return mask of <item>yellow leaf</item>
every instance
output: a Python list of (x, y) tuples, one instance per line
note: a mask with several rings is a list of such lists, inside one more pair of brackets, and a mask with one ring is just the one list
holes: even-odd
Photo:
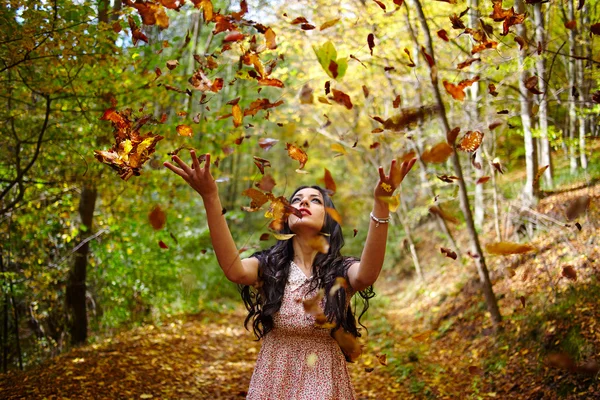
[(280, 240), (288, 240), (295, 236), (295, 234), (282, 234), (274, 233), (273, 235), (275, 239)]
[(345, 155), (347, 152), (345, 148), (345, 147), (338, 143), (334, 143), (330, 147), (332, 151), (338, 152)]

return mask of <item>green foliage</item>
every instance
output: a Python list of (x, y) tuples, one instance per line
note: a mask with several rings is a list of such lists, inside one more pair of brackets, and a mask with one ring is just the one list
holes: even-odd
[[(313, 46), (313, 50), (317, 56), (319, 62), (329, 77), (336, 79), (342, 79), (344, 76), (348, 67), (347, 58), (337, 58), (337, 52), (334, 45), (330, 40), (319, 46)], [(337, 69), (335, 76), (332, 70), (332, 62), (334, 66), (333, 69)]]

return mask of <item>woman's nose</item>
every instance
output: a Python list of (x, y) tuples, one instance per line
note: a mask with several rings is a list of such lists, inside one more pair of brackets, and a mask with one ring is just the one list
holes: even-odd
[(309, 204), (309, 203), (308, 199), (302, 199), (300, 203), (301, 208), (304, 207), (308, 206)]

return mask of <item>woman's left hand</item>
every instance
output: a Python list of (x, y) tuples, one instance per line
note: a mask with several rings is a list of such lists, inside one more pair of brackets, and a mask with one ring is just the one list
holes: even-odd
[(416, 158), (413, 158), (412, 160), (402, 162), (399, 166), (396, 159), (392, 160), (390, 167), (389, 175), (385, 175), (384, 172), (383, 167), (379, 166), (379, 173), (380, 179), (375, 188), (374, 192), (374, 196), (376, 199), (380, 197), (388, 197), (392, 195), (395, 190), (399, 187), (404, 178), (416, 162)]

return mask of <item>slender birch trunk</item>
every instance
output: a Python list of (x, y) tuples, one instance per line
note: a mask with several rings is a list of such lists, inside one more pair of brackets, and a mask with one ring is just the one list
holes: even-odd
[[(568, 102), (568, 109), (569, 123), (568, 127), (569, 145), (569, 153), (570, 169), (572, 174), (576, 172), (578, 166), (577, 159), (577, 146), (575, 138), (575, 134), (577, 121), (576, 108), (577, 89), (576, 68), (576, 33), (575, 28), (569, 30), (568, 36), (569, 48), (568, 73), (568, 83), (569, 87)], [(572, 21), (575, 20), (575, 11), (574, 0), (567, 0), (568, 10), (567, 9), (568, 21)]]
[(546, 59), (545, 52), (546, 42), (544, 26), (544, 21), (541, 3), (536, 3), (534, 7), (535, 33), (537, 45), (541, 49), (542, 53), (537, 55), (536, 64), (536, 69), (539, 80), (539, 87), (542, 94), (538, 96), (539, 105), (538, 118), (540, 133), (540, 162), (542, 166), (548, 165), (549, 167), (545, 170), (543, 178), (547, 188), (551, 189), (553, 186), (553, 166), (551, 156), (551, 149), (548, 137), (548, 105), (547, 101), (548, 95), (548, 89), (546, 73)]
[[(521, 110), (521, 118), (523, 130), (526, 162), (526, 182), (523, 191), (523, 200), (524, 206), (529, 207), (536, 203), (539, 192), (539, 181), (535, 181), (535, 176), (537, 172), (537, 158), (535, 144), (532, 131), (532, 125), (530, 109), (531, 108), (529, 92), (525, 85), (525, 82), (529, 76), (528, 72), (525, 66), (526, 58), (525, 52), (520, 50), (518, 61), (520, 74), (519, 81), (520, 102)], [(524, 23), (516, 25), (517, 34), (527, 41), (527, 32)], [(525, 12), (524, 5), (522, 0), (515, 1), (515, 12), (520, 13)]]
[[(475, 226), (469, 203), (466, 185), (464, 180), (459, 158), (456, 149), (456, 143), (452, 143), (454, 150), (452, 157), (452, 162), (455, 174), (458, 178), (460, 204), (465, 220), (471, 241), (471, 248), (476, 257), (474, 259), (476, 263), (481, 284), (488, 310), (490, 313), (493, 324), (497, 327), (502, 319), (487, 268), (484, 255), (480, 245), (479, 238)], [(439, 108), (439, 112), (440, 122), (447, 133), (451, 131), (450, 125), (448, 121), (445, 108), (440, 91), (434, 54), (430, 31), (421, 5), (420, 0), (413, 0), (423, 31), (425, 38), (425, 48), (431, 57), (434, 63), (430, 68), (430, 75), (435, 97)]]

